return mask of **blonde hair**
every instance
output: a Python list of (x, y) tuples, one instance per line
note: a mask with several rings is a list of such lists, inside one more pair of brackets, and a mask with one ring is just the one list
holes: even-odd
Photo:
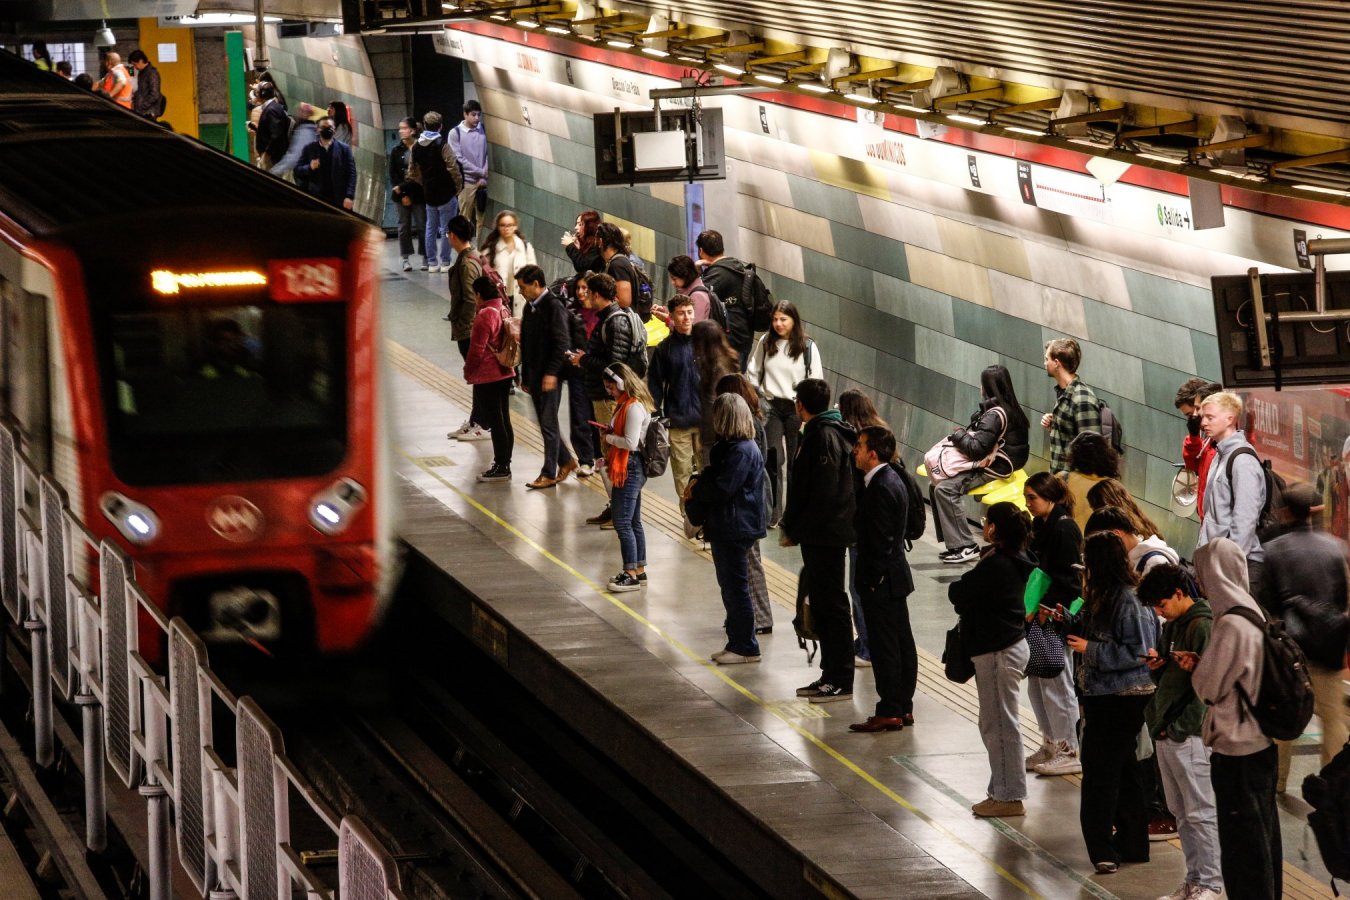
[(1230, 413), (1237, 419), (1241, 417), (1243, 410), (1243, 401), (1233, 392), (1223, 391), (1207, 395), (1200, 404), (1201, 408), (1207, 405), (1213, 404)]
[(629, 367), (625, 363), (615, 362), (606, 367), (607, 372), (611, 371), (622, 379), (624, 392), (647, 409), (650, 413), (656, 407), (651, 394), (644, 381)]

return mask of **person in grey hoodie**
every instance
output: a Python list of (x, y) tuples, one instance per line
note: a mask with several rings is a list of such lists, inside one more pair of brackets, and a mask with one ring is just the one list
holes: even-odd
[(1197, 541), (1197, 549), (1220, 537), (1228, 538), (1237, 544), (1247, 560), (1249, 592), (1260, 595), (1259, 583), (1264, 554), (1257, 528), (1266, 497), (1266, 483), (1260, 460), (1245, 435), (1238, 427), (1243, 408), (1241, 399), (1230, 391), (1207, 396), (1201, 404), (1201, 427), (1216, 448), (1216, 454), (1207, 471), (1204, 516)]
[[(1237, 615), (1225, 615), (1239, 605), (1260, 612), (1260, 608), (1247, 589), (1247, 562), (1242, 547), (1226, 537), (1215, 537), (1196, 551), (1195, 564), (1202, 591), (1208, 597), (1215, 619), (1210, 642), (1202, 657), (1177, 657), (1179, 665), (1193, 671), (1191, 683), (1196, 695), (1211, 708), (1202, 728), (1203, 743), (1211, 749), (1211, 777), (1218, 814), (1221, 867), (1225, 887), (1233, 900), (1265, 900), (1282, 897), (1282, 850), (1278, 812), (1275, 803), (1277, 753), (1272, 741), (1264, 734), (1254, 715), (1245, 708), (1238, 687), (1254, 699), (1259, 691), (1264, 660), (1262, 632), (1256, 625)], [(1220, 458), (1211, 469), (1223, 466)]]

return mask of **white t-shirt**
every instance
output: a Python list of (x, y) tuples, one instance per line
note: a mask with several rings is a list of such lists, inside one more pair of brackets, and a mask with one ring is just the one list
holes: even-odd
[[(788, 355), (788, 339), (778, 338), (771, 332), (762, 336), (750, 355), (747, 373), (762, 395), (772, 399), (790, 399), (794, 397), (796, 385), (807, 378), (823, 378), (824, 367), (818, 345), (808, 337), (807, 342), (811, 359), (811, 372), (807, 372), (806, 365), (807, 351), (794, 360)], [(773, 355), (766, 354), (769, 339), (776, 339), (777, 349)]]
[(515, 278), (517, 272), (525, 266), (537, 264), (534, 248), (521, 238), (517, 237), (512, 247), (500, 239), (495, 246), (495, 257), (492, 262), (493, 267), (502, 278), (507, 289), (513, 297), (519, 297), (519, 291)]

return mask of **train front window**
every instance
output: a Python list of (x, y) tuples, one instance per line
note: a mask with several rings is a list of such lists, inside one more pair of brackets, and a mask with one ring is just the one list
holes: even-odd
[(111, 461), (117, 476), (130, 485), (213, 483), (321, 475), (335, 469), (346, 453), (345, 305), (338, 303), (311, 303), (300, 305), (247, 305), (227, 307), (179, 307), (109, 314), (104, 395), (109, 424)]

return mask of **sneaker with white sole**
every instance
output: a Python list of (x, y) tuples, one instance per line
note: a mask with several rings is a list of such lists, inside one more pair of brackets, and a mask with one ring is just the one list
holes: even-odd
[(939, 555), (939, 560), (945, 564), (962, 564), (979, 559), (979, 551), (977, 546), (973, 545), (969, 545), (958, 549), (942, 551)]
[(460, 434), (458, 438), (461, 441), (483, 441), (491, 439), (491, 430), (475, 425), (467, 432)]
[(1191, 892), (1185, 900), (1218, 900), (1222, 895), (1221, 891), (1199, 885), (1191, 885)]
[(509, 467), (494, 464), (484, 472), (477, 476), (477, 481), (487, 483), (509, 481), (511, 478), (511, 472)]
[(401, 265), (401, 271), (407, 272), (412, 270), (412, 266), (408, 258), (404, 257), (406, 258), (402, 258)]
[(470, 420), (465, 420), (462, 424), (455, 429), (447, 432), (447, 439), (454, 440), (458, 440), (462, 435), (467, 433), (473, 429), (474, 425)]
[(620, 573), (609, 580), (607, 584), (607, 589), (612, 592), (626, 592), (639, 590), (643, 585), (636, 578), (625, 571)]
[(1157, 898), (1157, 900), (1190, 900), (1198, 886), (1183, 882), (1179, 888), (1170, 894)]
[(420, 271), (427, 272), (429, 271), (430, 267), (425, 257), (424, 257), (422, 262), (420, 266)]
[(826, 683), (821, 683), (815, 694), (809, 697), (809, 702), (813, 704), (819, 704), (843, 700), (852, 699), (852, 690)]
[(1077, 752), (1070, 750), (1062, 743), (1055, 748), (1054, 755), (1048, 760), (1035, 766), (1033, 770), (1036, 774), (1044, 776), (1058, 776), (1082, 773), (1082, 763)]
[(740, 664), (757, 663), (761, 662), (761, 656), (757, 655), (742, 655), (729, 650), (724, 650), (720, 652), (712, 655), (711, 660), (719, 665), (733, 665)]
[(815, 696), (819, 691), (820, 687), (824, 684), (823, 679), (819, 679), (809, 684), (796, 689), (796, 696), (807, 698)]
[(1025, 760), (1025, 770), (1029, 772), (1035, 772), (1035, 767), (1050, 760), (1055, 755), (1056, 745), (1049, 743), (1044, 743), (1041, 748), (1029, 756)]
[(583, 463), (577, 467), (576, 474), (578, 478), (587, 478), (593, 475), (595, 470), (593, 464)]

